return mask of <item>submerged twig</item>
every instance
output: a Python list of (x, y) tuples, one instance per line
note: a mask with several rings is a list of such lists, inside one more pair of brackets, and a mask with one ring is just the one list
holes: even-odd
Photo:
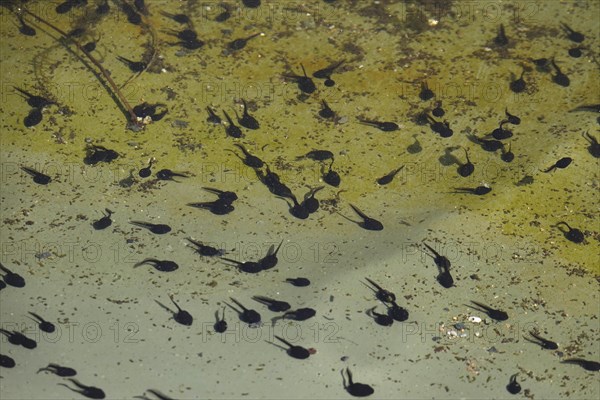
[(99, 70), (101, 74), (109, 84), (114, 94), (129, 115), (129, 122), (127, 126), (130, 129), (136, 132), (142, 130), (145, 126), (144, 122), (136, 116), (131, 106), (109, 74), (99, 61), (83, 48), (79, 42), (62, 30), (46, 20), (30, 11), (22, 7), (21, 11), (34, 18), (58, 33), (65, 39), (70, 41), (95, 65)]

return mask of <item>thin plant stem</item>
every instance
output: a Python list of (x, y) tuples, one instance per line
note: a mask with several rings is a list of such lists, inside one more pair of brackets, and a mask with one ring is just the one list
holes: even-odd
[(99, 70), (102, 75), (109, 84), (119, 100), (129, 114), (129, 118), (130, 124), (128, 124), (128, 128), (135, 131), (143, 130), (144, 125), (138, 118), (131, 106), (105, 68), (101, 65), (99, 61), (94, 58), (89, 52), (85, 51), (78, 41), (71, 37), (65, 32), (44, 19), (24, 8), (21, 9), (21, 10), (52, 29), (58, 33), (64, 38), (69, 40), (94, 64)]

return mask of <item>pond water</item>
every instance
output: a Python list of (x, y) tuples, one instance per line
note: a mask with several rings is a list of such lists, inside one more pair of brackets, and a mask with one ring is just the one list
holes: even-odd
[[(81, 399), (72, 380), (39, 370), (51, 363), (75, 368), (77, 382), (102, 389), (108, 398), (158, 397), (147, 389), (177, 399), (350, 399), (341, 371), (349, 367), (354, 381), (372, 386), (372, 398), (398, 399), (465, 398), (599, 398), (598, 373), (560, 361), (576, 358), (599, 362), (599, 162), (590, 143), (600, 138), (598, 69), (599, 1), (264, 1), (255, 9), (238, 2), (148, 1), (139, 25), (128, 22), (122, 1), (109, 1), (107, 14), (97, 14), (98, 0), (57, 13), (58, 1), (3, 1), (0, 9), (1, 137), (1, 265), (25, 278), (25, 288), (8, 286), (0, 291), (1, 329), (20, 332), (37, 341), (35, 350), (12, 344), (2, 335), (0, 353), (15, 360), (14, 368), (0, 368), (0, 392), (3, 399)], [(291, 200), (275, 196), (243, 160), (238, 145), (262, 159), (300, 201), (316, 187), (320, 208), (304, 220), (290, 214)], [(250, 275), (222, 258), (198, 255), (188, 238), (223, 250), (224, 257), (241, 262), (258, 260), (281, 243), (276, 267)], [(366, 278), (395, 293), (397, 304), (409, 312), (408, 320), (381, 327), (367, 310), (386, 313)], [(314, 308), (315, 317), (294, 322), (251, 298), (258, 295), (286, 301), (293, 309)], [(221, 216), (189, 205), (218, 199), (205, 187), (237, 193), (232, 212)], [(148, 102), (167, 114), (136, 131), (127, 128), (131, 115), (126, 109)], [(33, 108), (17, 88), (54, 102), (42, 109), (42, 121), (27, 128), (23, 122)], [(207, 106), (225, 121), (224, 110), (242, 130), (242, 138), (228, 137), (225, 126), (208, 122)], [(262, 314), (263, 325), (251, 326), (239, 320), (232, 299)], [(449, 260), (453, 286), (443, 287), (431, 249)], [(94, 144), (116, 152), (118, 157), (94, 163), (85, 155)], [(289, 357), (277, 336), (312, 353), (305, 361)], [(314, 92), (302, 92), (314, 72), (335, 65), (331, 84), (313, 76)], [(352, 205), (383, 224), (383, 230), (364, 230)], [(255, 130), (242, 127), (235, 115), (244, 116), (243, 99), (261, 126)], [(194, 318), (190, 327), (175, 322), (170, 297)], [(507, 113), (521, 118), (498, 128), (502, 149), (484, 151)], [(147, 259), (174, 261), (179, 268), (166, 273), (141, 262)], [(496, 322), (471, 301), (505, 311), (509, 319)], [(32, 311), (57, 326), (53, 334), (41, 331), (28, 313)], [(529, 341), (531, 331), (558, 344), (558, 349), (544, 349)], [(157, 235), (131, 221), (168, 225), (172, 231)], [(335, 161), (301, 158), (312, 150), (330, 150)], [(60, 32), (69, 33), (79, 45), (96, 43), (90, 59)], [(28, 167), (52, 178), (42, 186), (20, 167)], [(322, 179), (332, 166), (342, 180), (336, 188)], [(359, 121), (395, 122), (397, 130), (382, 130)], [(186, 175), (166, 181), (155, 178), (162, 168)], [(225, 308), (226, 333), (216, 333), (213, 326)], [(311, 285), (297, 288), (284, 280), (299, 277), (309, 278)], [(110, 213), (111, 225), (98, 231), (91, 224)], [(523, 388), (515, 397), (507, 389), (512, 374)], [(319, 116), (324, 100), (336, 114), (330, 119)], [(144, 64), (141, 72), (132, 72), (122, 58)], [(181, 42), (178, 31), (196, 31), (196, 39)], [(382, 186), (376, 180), (399, 168), (392, 181)], [(231, 49), (232, 40), (251, 37), (242, 49)], [(484, 186), (492, 190), (482, 195), (460, 191)], [(138, 175), (152, 158), (151, 177)], [(24, 35), (19, 17), (37, 34)], [(467, 161), (475, 165), (472, 174), (462, 177)], [(189, 24), (173, 20), (177, 14), (189, 16)]]

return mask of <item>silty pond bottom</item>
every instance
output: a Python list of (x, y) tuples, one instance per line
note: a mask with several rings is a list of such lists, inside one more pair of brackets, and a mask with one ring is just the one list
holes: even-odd
[(530, 2), (334, 1), (264, 2), (243, 2), (95, 1), (81, 2), (3, 1), (0, 8), (2, 100), (1, 164), (1, 230), (2, 254), (0, 394), (3, 399), (61, 399), (87, 396), (250, 399), (347, 398), (364, 394), (376, 398), (598, 398), (599, 325), (598, 122), (598, 1)]

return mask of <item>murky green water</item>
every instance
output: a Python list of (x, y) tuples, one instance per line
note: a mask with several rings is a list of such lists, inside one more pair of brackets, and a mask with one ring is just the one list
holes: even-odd
[[(17, 366), (0, 370), (2, 399), (61, 399), (80, 396), (57, 384), (70, 382), (37, 370), (51, 362), (76, 368), (78, 381), (104, 389), (108, 398), (131, 398), (152, 387), (174, 398), (348, 398), (339, 371), (349, 366), (356, 381), (371, 384), (375, 398), (508, 398), (508, 377), (518, 372), (523, 391), (517, 396), (532, 398), (598, 398), (597, 374), (559, 361), (576, 357), (598, 361), (599, 163), (589, 152), (584, 132), (600, 139), (596, 112), (568, 112), (578, 106), (598, 103), (598, 1), (490, 1), (264, 2), (258, 10), (230, 2), (231, 19), (218, 24), (219, 3), (150, 1), (144, 29), (128, 23), (113, 1), (109, 15), (98, 19), (92, 4), (57, 16), (54, 2), (32, 1), (26, 7), (65, 31), (86, 27), (81, 43), (98, 40), (94, 55), (109, 72), (130, 104), (163, 103), (169, 109), (165, 118), (136, 133), (126, 129), (127, 118), (78, 51), (61, 43), (56, 32), (25, 16), (38, 33), (31, 37), (20, 34), (18, 20), (7, 7), (1, 7), (1, 220), (2, 264), (26, 278), (26, 288), (7, 287), (0, 292), (2, 329), (21, 331), (39, 342), (33, 351), (0, 340), (0, 353), (13, 357)], [(274, 197), (232, 151), (239, 142), (270, 165), (299, 198), (320, 184), (321, 209), (304, 221), (292, 217), (284, 200)], [(199, 256), (187, 245), (187, 236), (226, 249), (230, 258), (243, 261), (261, 258), (271, 245), (283, 241), (277, 268), (254, 275), (244, 274), (218, 260)], [(388, 328), (376, 325), (365, 310), (386, 311), (363, 283), (366, 276), (395, 292), (411, 318)], [(226, 136), (224, 127), (207, 124), (206, 106), (242, 115), (242, 97), (262, 127), (237, 140)], [(507, 111), (522, 118), (509, 140), (515, 161), (504, 163), (499, 152), (485, 152), (468, 137), (492, 133)], [(252, 295), (266, 295), (317, 310), (316, 318), (302, 322), (269, 322), (276, 314), (251, 300)], [(249, 329), (227, 308), (228, 332), (224, 335), (213, 333), (214, 315), (232, 297), (261, 312), (266, 325)], [(330, 88), (316, 78), (317, 91), (307, 96), (281, 75), (313, 72), (342, 60)], [(182, 50), (169, 31), (184, 29), (159, 11), (188, 14), (205, 46), (193, 51)], [(215, 199), (203, 186), (236, 191), (235, 212), (220, 217), (185, 205)], [(320, 163), (295, 158), (314, 149), (332, 150), (342, 182), (338, 189), (322, 183)], [(30, 108), (13, 87), (52, 98), (58, 104), (45, 108), (41, 124), (27, 129), (22, 123)], [(454, 135), (445, 139), (414, 121), (417, 113), (433, 109), (440, 100)], [(450, 259), (456, 287), (440, 287), (434, 261), (422, 252), (424, 241)], [(110, 164), (84, 165), (85, 147), (89, 141), (117, 151), (121, 156)], [(175, 182), (152, 182), (136, 175), (155, 156), (154, 172), (167, 168), (190, 175)], [(154, 300), (170, 306), (169, 294), (196, 318), (191, 328), (178, 325)], [(274, 334), (316, 351), (308, 360), (293, 360), (274, 344)], [(568, 88), (553, 83), (553, 72), (540, 72), (530, 60), (551, 56), (571, 81)], [(341, 216), (356, 219), (350, 203), (384, 223), (383, 232), (366, 231)], [(508, 311), (509, 320), (496, 323), (466, 306), (473, 299)], [(180, 268), (171, 274), (133, 265), (147, 257), (175, 260)], [(573, 47), (560, 23), (586, 34), (580, 59), (566, 53)], [(524, 339), (532, 328), (560, 344), (558, 351), (544, 350)], [(131, 219), (171, 225), (173, 232), (159, 237), (128, 223)], [(26, 315), (32, 310), (57, 324), (55, 334), (42, 333)], [(583, 231), (585, 243), (570, 243), (555, 224), (562, 221)], [(24, 165), (48, 174), (54, 180), (47, 186), (36, 185), (19, 167)], [(385, 132), (358, 123), (358, 118), (397, 122), (399, 131)], [(90, 227), (106, 207), (114, 212), (112, 226), (100, 232)], [(137, 76), (115, 57), (149, 61), (149, 68)], [(493, 190), (484, 196), (451, 193), (457, 188), (485, 185)], [(227, 42), (261, 32), (238, 52), (227, 51)], [(476, 169), (467, 179), (458, 175), (457, 166), (466, 161), (464, 147)], [(333, 123), (317, 116), (324, 99), (339, 116)], [(525, 69), (526, 92), (514, 94), (508, 86)], [(309, 277), (313, 285), (299, 289), (282, 281), (295, 276)], [(405, 166), (388, 186), (376, 185), (376, 179), (401, 166)], [(568, 168), (542, 173), (563, 156), (574, 159)], [(502, 48), (492, 43), (502, 23), (510, 43)], [(426, 102), (418, 98), (424, 81), (437, 97)], [(516, 185), (528, 175), (533, 183)], [(484, 319), (480, 324), (467, 320), (474, 316)]]

